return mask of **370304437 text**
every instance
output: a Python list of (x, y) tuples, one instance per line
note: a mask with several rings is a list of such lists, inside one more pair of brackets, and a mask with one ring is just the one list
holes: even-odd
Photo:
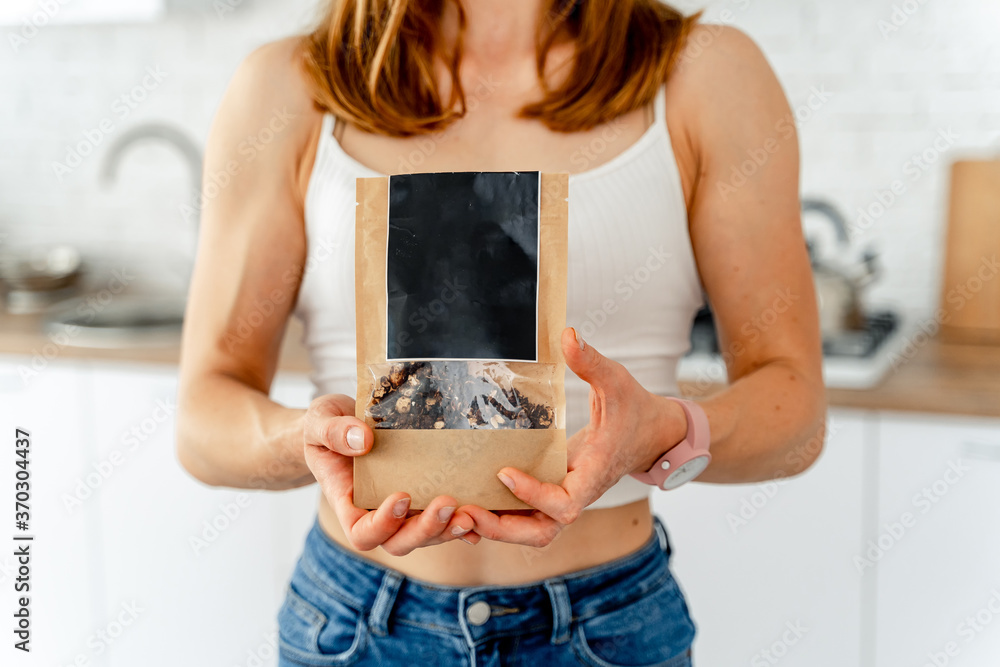
[(14, 520), (13, 552), (17, 563), (17, 575), (14, 579), (15, 609), (13, 615), (14, 625), (15, 649), (30, 652), (31, 630), (31, 611), (30, 606), (32, 545), (33, 537), (30, 533), (31, 510), (30, 463), (31, 436), (28, 431), (18, 428), (15, 433), (14, 451), (15, 457)]

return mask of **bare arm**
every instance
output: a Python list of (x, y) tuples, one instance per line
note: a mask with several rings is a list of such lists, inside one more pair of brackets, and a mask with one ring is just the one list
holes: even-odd
[[(822, 443), (825, 408), (821, 349), (812, 274), (801, 229), (798, 142), (788, 103), (768, 63), (753, 42), (740, 32), (725, 28), (697, 59), (681, 69), (671, 87), (684, 90), (685, 126), (699, 166), (690, 207), (691, 237), (701, 277), (713, 308), (730, 378), (729, 388), (700, 402), (708, 415), (712, 433), (713, 462), (699, 479), (708, 482), (751, 482), (800, 473), (817, 458)], [(757, 171), (744, 180), (735, 176), (749, 159)]]
[[(295, 301), (306, 251), (298, 168), (317, 117), (308, 100), (281, 71), (289, 72), (293, 50), (285, 43), (276, 43), (255, 52), (241, 65), (224, 97), (209, 136), (204, 169), (204, 192), (198, 253), (185, 320), (182, 348), (178, 455), (183, 465), (196, 477), (209, 484), (277, 489), (297, 487), (314, 481), (303, 456), (303, 410), (290, 410), (268, 399), (285, 325)], [(262, 132), (273, 139), (265, 145), (258, 140)]]

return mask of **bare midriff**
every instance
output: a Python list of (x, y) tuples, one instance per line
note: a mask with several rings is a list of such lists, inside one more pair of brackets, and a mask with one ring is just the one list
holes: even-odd
[(318, 513), (320, 526), (331, 539), (358, 556), (392, 568), (410, 577), (442, 585), (464, 586), (517, 584), (543, 579), (602, 564), (637, 550), (650, 538), (652, 531), (652, 516), (648, 500), (642, 500), (616, 507), (587, 510), (573, 523), (563, 528), (554, 541), (544, 548), (538, 548), (483, 539), (475, 546), (456, 539), (443, 544), (417, 549), (404, 556), (392, 556), (379, 547), (369, 551), (357, 551), (350, 545), (332, 507), (321, 496)]

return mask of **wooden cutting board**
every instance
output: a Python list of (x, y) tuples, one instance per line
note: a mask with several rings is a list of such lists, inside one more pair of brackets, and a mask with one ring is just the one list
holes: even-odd
[(997, 263), (1000, 258), (1000, 161), (959, 161), (952, 166), (949, 217), (941, 305), (946, 314), (941, 337), (956, 342), (1000, 344), (1000, 267)]

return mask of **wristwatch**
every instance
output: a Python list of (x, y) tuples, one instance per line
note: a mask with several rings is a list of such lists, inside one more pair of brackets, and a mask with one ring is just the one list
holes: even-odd
[(687, 434), (681, 442), (671, 448), (645, 472), (631, 473), (631, 476), (642, 482), (667, 490), (674, 489), (695, 478), (703, 472), (711, 460), (709, 423), (705, 412), (696, 402), (672, 397), (666, 397), (681, 405), (687, 420)]

